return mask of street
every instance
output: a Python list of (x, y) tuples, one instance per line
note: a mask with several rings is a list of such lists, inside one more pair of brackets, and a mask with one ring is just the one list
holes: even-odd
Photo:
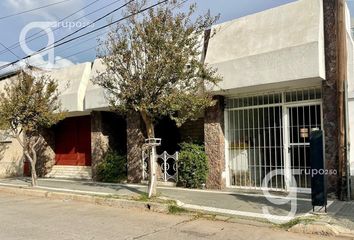
[(1, 215), (0, 222), (0, 239), (3, 240), (42, 240), (54, 239), (67, 240), (90, 240), (95, 239), (99, 240), (122, 239), (260, 239), (264, 240), (271, 239), (327, 239), (320, 236), (301, 235), (287, 232), (277, 229), (267, 228), (220, 221), (213, 221), (202, 219), (192, 219), (187, 216), (180, 216), (145, 212), (107, 207), (71, 201), (62, 201), (5, 194), (1, 192), (0, 199), (0, 211)]

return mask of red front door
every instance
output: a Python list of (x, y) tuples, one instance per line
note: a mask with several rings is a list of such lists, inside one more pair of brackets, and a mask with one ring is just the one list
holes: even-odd
[(91, 121), (90, 116), (82, 116), (80, 117), (74, 117), (65, 119), (58, 124), (56, 131), (55, 153), (56, 153), (55, 159), (57, 165), (91, 166)]

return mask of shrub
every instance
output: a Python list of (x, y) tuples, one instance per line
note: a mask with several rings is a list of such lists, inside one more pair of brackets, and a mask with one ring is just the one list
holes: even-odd
[(208, 165), (204, 147), (205, 146), (192, 143), (187, 143), (185, 142), (180, 144), (181, 149), (179, 155), (179, 162), (178, 166), (179, 182), (181, 184), (185, 187), (192, 188), (201, 188), (206, 182), (208, 171)]
[(97, 179), (98, 181), (107, 182), (122, 182), (127, 179), (127, 161), (126, 156), (123, 155), (113, 150), (108, 150), (104, 156), (102, 161), (98, 164), (97, 169)]

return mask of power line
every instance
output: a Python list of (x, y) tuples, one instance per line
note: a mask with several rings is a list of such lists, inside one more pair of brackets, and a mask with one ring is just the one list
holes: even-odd
[[(110, 32), (109, 28), (108, 30), (103, 31), (99, 34), (92, 37), (86, 39), (82, 41), (80, 41), (75, 44), (70, 45), (70, 46), (60, 50), (61, 51), (56, 51), (56, 54), (64, 52), (67, 50), (87, 42), (90, 40), (97, 38), (99, 36)], [(184, 0), (184, 1), (180, 3), (176, 6), (173, 7), (172, 10), (181, 6), (189, 0)], [(97, 47), (97, 45), (93, 46), (95, 47), (88, 48), (91, 49)], [(71, 56), (65, 56), (62, 58), (66, 58)], [(76, 41), (77, 40), (73, 41), (76, 42)], [(78, 54), (73, 54), (76, 55)], [(60, 61), (59, 59), (58, 61)]]
[[(99, 18), (95, 20), (91, 23), (90, 24), (83, 27), (61, 38), (50, 45), (50, 46), (54, 45), (63, 40), (85, 29), (89, 27), (95, 23), (101, 20), (115, 12), (118, 11), (134, 1), (136, 0), (129, 0), (131, 1), (127, 2), (119, 7), (113, 10)], [(47, 46), (48, 47), (44, 47), (38, 50), (39, 52), (44, 50), (49, 47)], [(121, 0), (117, 0), (119, 1)], [(33, 38), (32, 40), (34, 40)], [(1, 66), (0, 68), (1, 70)]]
[(25, 13), (26, 13), (38, 10), (52, 6), (60, 4), (66, 2), (71, 1), (73, 0), (62, 0), (64, 1), (57, 2), (50, 4), (46, 5), (31, 9), (23, 11), (24, 12), (19, 12), (10, 14), (6, 16), (0, 17), (0, 21), (1, 20), (12, 17), (24, 14)]
[[(80, 51), (70, 55), (65, 56), (58, 60), (55, 61), (58, 62), (63, 60), (66, 60), (71, 57), (81, 54), (85, 52), (87, 52), (91, 50), (96, 48), (96, 46), (92, 47), (91, 47)], [(39, 67), (47, 65), (47, 63), (43, 64), (37, 65), (34, 66)]]
[[(83, 27), (61, 38), (60, 39), (55, 41), (52, 45), (54, 45), (59, 42), (60, 42), (73, 35), (89, 27), (95, 23), (116, 12), (123, 8), (134, 1), (136, 0), (131, 0), (129, 1), (117, 8), (104, 15), (99, 18), (95, 20), (90, 24)], [(44, 49), (47, 47), (42, 48)], [(39, 51), (41, 51), (40, 49)]]
[(92, 37), (86, 39), (82, 41), (80, 41), (75, 44), (73, 44), (66, 48), (59, 50), (61, 51), (56, 51), (56, 54), (63, 52), (64, 52), (69, 49), (78, 46), (76, 45), (81, 45), (83, 43), (89, 42), (88, 41), (98, 37), (99, 36), (109, 32), (109, 30), (105, 30), (107, 31), (103, 31), (99, 34)]
[[(67, 50), (80, 44), (87, 42), (92, 39), (96, 38), (100, 35), (102, 35), (107, 33), (111, 30), (107, 29), (109, 30), (103, 31), (99, 34), (84, 40), (85, 41), (79, 41), (79, 42), (68, 47), (62, 50), (57, 52), (57, 53), (66, 51)], [(71, 57), (78, 55), (82, 53), (87, 52), (93, 49), (97, 48), (97, 45), (95, 45), (75, 53), (68, 55), (63, 56), (61, 59), (55, 61), (57, 62), (68, 59)], [(184, 0), (183, 2), (178, 5), (172, 8), (174, 9), (181, 6), (182, 5), (189, 0)], [(36, 65), (36, 67), (39, 67), (47, 65), (47, 63), (44, 64)]]
[[(99, 8), (79, 18), (72, 20), (74, 22), (84, 18), (95, 13), (112, 5), (121, 1), (122, 0), (117, 0), (109, 4)], [(46, 33), (43, 34), (37, 37), (33, 38), (26, 42), (31, 42), (37, 39), (47, 35)], [(76, 13), (84, 9), (98, 1), (100, 0), (97, 0), (92, 3), (88, 5), (80, 10), (76, 11)], [(58, 21), (58, 22), (62, 22), (66, 19), (70, 17), (75, 14), (70, 14), (70, 15)], [(64, 27), (63, 26), (63, 25), (54, 29), (53, 32), (54, 32)], [(42, 32), (54, 26), (55, 26), (55, 24), (49, 27), (44, 30), (39, 31), (38, 33), (41, 32)], [(12, 49), (16, 48), (21, 45), (18, 42), (15, 47), (11, 48)], [(21, 43), (37, 34), (36, 32), (36, 34), (30, 36), (23, 41)], [(6, 52), (6, 50), (1, 52), (0, 51), (0, 55), (1, 55)], [(89, 25), (88, 26), (92, 25), (92, 23)]]
[(157, 3), (149, 6), (136, 12), (121, 18), (117, 20), (110, 23), (78, 36), (60, 43), (54, 44), (51, 45), (53, 46), (43, 48), (32, 54), (28, 55), (27, 56), (12, 62), (4, 65), (0, 67), (0, 71), (1, 70), (18, 62), (29, 58), (42, 52), (45, 50), (49, 50), (60, 46), (75, 40), (82, 37), (93, 33), (112, 25), (127, 19), (131, 17), (146, 11), (157, 6), (167, 2), (168, 0), (164, 0), (162, 1)]
[[(4, 50), (0, 52), (0, 56), (1, 55), (7, 52), (11, 49), (11, 50), (16, 48), (21, 45), (20, 44), (46, 30), (51, 28), (52, 27), (56, 25), (53, 25), (45, 29), (43, 29), (27, 37), (22, 41), (20, 43), (20, 41), (16, 43), (11, 45), (8, 50)], [(62, 22), (72, 16), (85, 9), (99, 1), (101, 0), (95, 0), (89, 4), (79, 9), (65, 17), (59, 20), (58, 22)], [(27, 42), (30, 42), (36, 39), (46, 35), (47, 34), (43, 34), (39, 36), (35, 38), (34, 38)], [(55, 29), (52, 31), (57, 31), (55, 30), (62, 28), (60, 27)], [(87, 15), (83, 16), (84, 17)]]
[(17, 55), (7, 47), (3, 44), (0, 42), (1, 47), (2, 46), (15, 56), (15, 57), (19, 58), (21, 58)]
[[(129, 4), (136, 0), (130, 0), (130, 1), (113, 10), (101, 17), (92, 22), (90, 25), (87, 25), (65, 36), (51, 44), (50, 46), (55, 46), (59, 42), (65, 39), (90, 26), (98, 21), (99, 21), (111, 14), (121, 9)], [(0, 70), (1, 70), (11, 65), (20, 61), (28, 58), (46, 50), (52, 49), (53, 47), (48, 48), (48, 46), (46, 47), (44, 47), (38, 50), (36, 53), (28, 55), (25, 57), (21, 59), (20, 58), (15, 61), (11, 63), (6, 64), (2, 66), (0, 66)]]

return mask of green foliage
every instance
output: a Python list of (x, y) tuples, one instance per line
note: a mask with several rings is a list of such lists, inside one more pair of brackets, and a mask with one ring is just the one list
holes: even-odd
[(179, 182), (184, 186), (190, 188), (201, 188), (206, 182), (208, 171), (208, 167), (207, 158), (204, 150), (204, 146), (192, 143), (185, 143), (180, 144), (181, 148), (179, 155), (178, 174), (179, 172)]
[[(64, 118), (64, 113), (61, 109), (61, 104), (59, 98), (58, 83), (44, 74), (37, 73), (37, 75), (21, 70), (14, 78), (10, 78), (5, 83), (4, 88), (0, 95), (0, 128), (9, 131), (9, 135), (17, 140), (24, 150), (24, 154), (31, 164), (32, 187), (37, 185), (37, 174), (35, 170), (37, 159), (38, 146), (42, 146), (41, 130), (51, 127), (59, 121)], [(26, 137), (25, 141), (20, 137), (21, 133)]]
[[(132, 110), (140, 112), (143, 118), (153, 122), (163, 116), (168, 116), (180, 127), (187, 119), (195, 119), (205, 108), (214, 105), (210, 92), (206, 90), (205, 85), (214, 86), (220, 81), (220, 77), (216, 74), (216, 70), (205, 64), (201, 61), (204, 31), (210, 28), (217, 18), (212, 16), (208, 13), (195, 19), (193, 16), (196, 10), (196, 5), (191, 5), (188, 12), (181, 12), (184, 0), (173, 0), (135, 16), (128, 18), (126, 22), (115, 25), (105, 40), (101, 42), (100, 56), (106, 69), (93, 82), (105, 88), (112, 108), (125, 112)], [(137, 0), (130, 4), (125, 13), (127, 16), (133, 14), (138, 10), (146, 7), (146, 0)]]
[(98, 164), (97, 169), (97, 177), (98, 181), (107, 182), (122, 182), (127, 179), (127, 161), (126, 156), (120, 154), (115, 151), (111, 150), (108, 150), (106, 154), (104, 156), (102, 161)]
[(0, 95), (0, 113), (1, 111), (0, 121), (2, 129), (11, 129), (14, 135), (24, 132), (28, 135), (32, 134), (35, 135), (43, 128), (49, 127), (53, 125), (63, 118), (63, 114), (60, 103), (59, 98), (58, 86), (56, 81), (45, 76), (35, 77), (24, 71), (20, 71), (17, 78), (5, 84), (4, 90)]
[(189, 211), (184, 208), (174, 205), (169, 205), (168, 208), (168, 213), (171, 214), (177, 214), (175, 215), (186, 213)]

